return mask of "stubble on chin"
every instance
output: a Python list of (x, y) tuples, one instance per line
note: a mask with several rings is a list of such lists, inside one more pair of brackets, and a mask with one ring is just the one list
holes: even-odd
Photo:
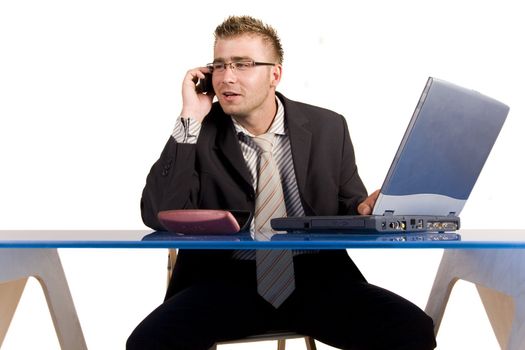
[(243, 113), (239, 107), (240, 106), (225, 105), (221, 103), (220, 104), (225, 114), (229, 115), (237, 119), (238, 120), (243, 118), (245, 114), (246, 113)]

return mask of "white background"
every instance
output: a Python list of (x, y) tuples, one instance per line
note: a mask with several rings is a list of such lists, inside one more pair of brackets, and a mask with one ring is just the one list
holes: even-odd
[[(187, 70), (212, 61), (213, 29), (229, 14), (247, 14), (261, 18), (279, 31), (285, 51), (284, 74), (279, 90), (288, 97), (335, 110), (347, 118), (363, 180), (370, 191), (379, 188), (428, 76), (432, 76), (480, 91), (511, 106), (509, 117), (462, 214), (463, 228), (525, 228), (520, 221), (500, 221), (501, 216), (522, 217), (520, 198), (524, 198), (522, 152), (525, 148), (523, 115), (525, 107), (522, 84), (525, 78), (523, 39), (525, 24), (519, 1), (317, 1), (313, 2), (257, 1), (195, 2), (95, 0), (91, 1), (4, 1), (0, 5), (0, 229), (143, 229), (138, 204), (147, 172), (162, 150), (181, 108), (180, 81)], [(162, 300), (165, 284), (166, 250), (61, 250), (60, 253), (90, 350), (123, 349), (126, 338), (136, 324)], [(389, 288), (424, 308), (442, 250), (350, 251), (370, 282)], [(454, 290), (438, 337), (439, 349), (497, 349), (497, 345), (472, 286), (461, 282)], [(58, 345), (38, 282), (30, 280), (2, 349), (58, 349)], [(291, 349), (302, 349), (302, 344), (294, 345)]]

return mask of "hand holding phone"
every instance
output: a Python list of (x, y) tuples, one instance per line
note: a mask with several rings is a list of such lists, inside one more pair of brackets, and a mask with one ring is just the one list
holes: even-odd
[[(185, 76), (182, 85), (182, 109), (180, 115), (186, 117), (191, 117), (200, 122), (204, 119), (211, 109), (215, 94), (211, 88), (211, 74), (208, 75), (208, 69), (203, 67), (198, 67), (188, 71)], [(204, 90), (208, 92), (203, 93)]]
[(203, 93), (207, 94), (214, 93), (212, 82), (212, 74), (210, 73), (204, 73), (205, 77), (204, 79), (199, 79), (199, 81), (197, 85), (196, 86), (196, 91), (199, 93)]

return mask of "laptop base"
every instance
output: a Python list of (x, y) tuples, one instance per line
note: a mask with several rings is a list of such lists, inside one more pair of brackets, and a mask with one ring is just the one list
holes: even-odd
[(346, 233), (298, 233), (276, 234), (270, 239), (273, 241), (329, 241), (333, 240), (338, 241), (346, 240), (359, 241), (396, 242), (406, 242), (453, 241), (457, 241), (461, 240), (461, 234), (450, 232), (439, 233), (441, 232), (408, 232), (406, 233), (396, 233), (382, 234), (378, 233), (360, 234), (355, 234), (349, 235)]
[(455, 231), (460, 228), (460, 218), (454, 215), (440, 216), (418, 215), (352, 215), (348, 216), (314, 216), (275, 218), (271, 220), (271, 225), (273, 229), (277, 231), (298, 232), (331, 232), (336, 231), (342, 233), (378, 233), (423, 232), (436, 232)]

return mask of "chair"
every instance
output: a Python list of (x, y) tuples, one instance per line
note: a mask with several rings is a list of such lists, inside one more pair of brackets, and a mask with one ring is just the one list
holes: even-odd
[[(265, 341), (277, 340), (277, 350), (285, 350), (286, 340), (289, 339), (304, 338), (306, 347), (306, 350), (316, 350), (315, 340), (311, 337), (298, 334), (293, 332), (283, 331), (272, 331), (261, 334), (249, 336), (241, 339), (219, 342), (209, 349), (212, 350), (217, 350), (217, 346), (226, 344), (250, 342)], [(176, 262), (177, 256), (177, 249), (170, 249), (168, 257), (168, 264), (167, 268), (168, 272), (167, 277), (167, 283), (169, 284), (172, 272)]]
[(525, 250), (517, 249), (483, 249), (479, 250), (473, 249), (469, 250), (449, 249), (444, 252), (425, 310), (427, 314), (433, 318), (435, 326), (435, 333), (437, 334), (451, 291), (456, 281), (460, 279), (474, 283), (476, 286), (501, 349), (510, 350), (523, 350), (525, 345), (525, 276), (524, 272), (525, 260)]

